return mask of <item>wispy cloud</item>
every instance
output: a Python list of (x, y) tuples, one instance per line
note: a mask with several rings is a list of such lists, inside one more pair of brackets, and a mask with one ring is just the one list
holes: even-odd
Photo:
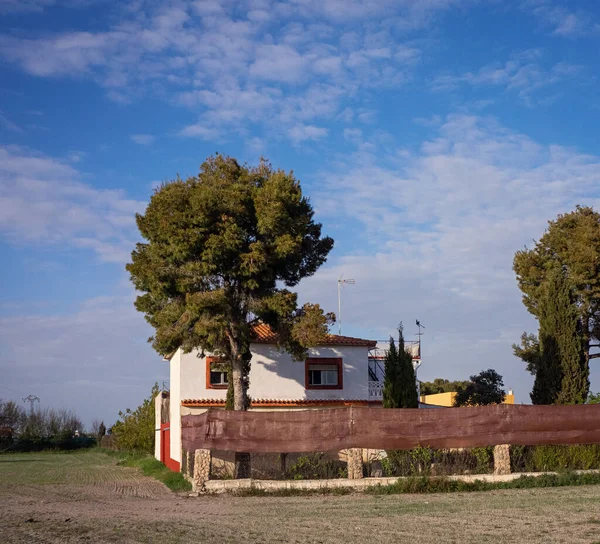
[(91, 249), (103, 261), (125, 263), (136, 239), (134, 213), (144, 210), (144, 203), (127, 198), (123, 191), (96, 189), (80, 181), (81, 175), (71, 164), (18, 147), (0, 147), (0, 235), (15, 243), (46, 244), (60, 244), (67, 247)]
[(326, 308), (334, 310), (337, 303), (332, 287), (342, 271), (357, 280), (355, 288), (344, 297), (347, 333), (369, 326), (371, 337), (386, 338), (397, 321), (417, 317), (427, 325), (427, 360), (422, 371), (426, 377), (446, 376), (459, 378), (492, 366), (507, 377), (504, 383), (519, 390), (520, 398), (527, 399), (529, 379), (520, 363), (512, 357), (510, 346), (524, 329), (535, 330), (535, 325), (523, 308), (512, 268), (513, 253), (544, 233), (548, 220), (581, 204), (599, 206), (600, 158), (555, 145), (542, 145), (520, 133), (511, 131), (494, 119), (463, 115), (452, 115), (444, 119), (431, 138), (426, 139), (415, 153), (400, 149), (385, 150), (383, 146), (363, 147), (353, 155), (346, 154), (315, 175), (321, 189), (313, 197), (319, 218), (327, 225), (344, 225), (337, 231), (330, 232), (339, 241), (327, 268), (301, 286), (307, 300), (318, 298)]
[(0, 112), (0, 127), (12, 132), (19, 133), (24, 133), (23, 129), (18, 125), (9, 119), (1, 109)]
[[(108, 427), (117, 419), (117, 411), (137, 405), (148, 395), (152, 384), (168, 378), (168, 368), (145, 341), (152, 331), (143, 318), (133, 307), (134, 292), (122, 293), (117, 290), (117, 294), (84, 300), (69, 314), (54, 312), (46, 306), (41, 314), (23, 312), (0, 318), (0, 371), (4, 376), (3, 385), (24, 395), (33, 392), (41, 398), (42, 405), (74, 408), (87, 425), (95, 418), (104, 419)], [(12, 395), (0, 389), (0, 395), (5, 398)]]
[(600, 33), (600, 23), (592, 17), (591, 13), (580, 9), (574, 10), (558, 4), (553, 0), (525, 0), (522, 5), (525, 10), (530, 12), (537, 17), (544, 27), (551, 29), (552, 34), (563, 37), (575, 38), (594, 33)]
[(292, 140), (296, 142), (301, 142), (307, 140), (318, 140), (328, 135), (328, 129), (311, 125), (299, 125), (294, 127), (289, 131), (289, 135)]
[[(458, 2), (451, 0), (425, 0), (417, 6), (410, 0), (348, 1), (328, 0), (316, 2), (309, 0), (287, 4), (268, 1), (249, 1), (234, 5), (228, 1), (216, 2), (160, 4), (144, 3), (121, 10), (120, 21), (99, 31), (74, 31), (47, 35), (28, 34), (24, 31), (0, 35), (0, 56), (34, 76), (88, 78), (105, 88), (108, 99), (127, 105), (137, 96), (151, 92), (188, 108), (197, 115), (197, 123), (179, 129), (182, 135), (211, 138), (225, 128), (231, 131), (246, 130), (250, 124), (265, 124), (279, 136), (296, 137), (298, 124), (315, 125), (353, 107), (357, 89), (368, 92), (378, 88), (404, 85), (419, 62), (423, 52), (412, 33)], [(378, 20), (386, 14), (386, 25), (379, 27), (369, 23)]]
[(146, 134), (135, 134), (130, 136), (131, 140), (135, 143), (141, 145), (150, 145), (155, 141), (155, 137), (154, 135)]
[(465, 85), (477, 87), (501, 87), (510, 92), (515, 92), (528, 105), (534, 105), (548, 99), (548, 95), (537, 96), (538, 91), (551, 87), (561, 82), (569, 80), (581, 73), (583, 67), (562, 62), (555, 63), (548, 67), (542, 65), (543, 51), (535, 49), (514, 54), (509, 60), (502, 64), (496, 63), (486, 65), (474, 72), (468, 72), (461, 74), (440, 74), (431, 82), (431, 89), (436, 92), (454, 91)]

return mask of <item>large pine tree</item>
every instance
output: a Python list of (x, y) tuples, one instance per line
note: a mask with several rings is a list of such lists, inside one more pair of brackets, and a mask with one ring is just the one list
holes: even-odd
[[(573, 357), (561, 362), (567, 369), (564, 384), (571, 392), (561, 397), (561, 402), (574, 402), (587, 387), (589, 360), (600, 357), (600, 344), (600, 214), (592, 208), (578, 206), (573, 212), (558, 216), (556, 220), (549, 222), (548, 229), (532, 249), (526, 249), (516, 252), (513, 265), (526, 309), (540, 321), (540, 338), (525, 333), (522, 337), (520, 346), (514, 345), (514, 353), (526, 363), (529, 372), (542, 375), (532, 394), (545, 402), (549, 391), (543, 392), (540, 384), (556, 378), (543, 376), (548, 370), (541, 362), (542, 333), (546, 336), (546, 357), (549, 357), (554, 348), (542, 324), (542, 311), (550, 289), (551, 277), (557, 267), (569, 282), (571, 307), (577, 318), (575, 326), (566, 313), (560, 318), (570, 323), (568, 331), (576, 327), (579, 342), (571, 338), (565, 329), (561, 329), (561, 350), (575, 350), (575, 344), (579, 343), (584, 359), (584, 369), (579, 365), (579, 357)], [(549, 323), (550, 328), (557, 325)], [(564, 297), (561, 304), (568, 300)]]

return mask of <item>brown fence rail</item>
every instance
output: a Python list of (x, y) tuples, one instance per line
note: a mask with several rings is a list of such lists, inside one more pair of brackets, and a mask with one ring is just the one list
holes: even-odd
[(194, 451), (199, 449), (247, 452), (308, 452), (363, 448), (390, 450), (429, 446), (435, 448), (467, 448), (511, 444), (525, 445), (592, 444), (600, 443), (600, 405), (556, 406), (495, 405), (479, 407), (436, 409), (381, 409), (352, 407), (336, 409), (276, 412), (237, 412), (212, 409), (201, 415), (190, 415), (182, 417), (182, 439), (184, 451)]

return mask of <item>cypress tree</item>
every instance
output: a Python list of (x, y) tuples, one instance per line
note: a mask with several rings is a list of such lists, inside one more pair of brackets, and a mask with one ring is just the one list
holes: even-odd
[(392, 337), (390, 337), (389, 349), (386, 355), (384, 367), (385, 367), (385, 373), (383, 393), (383, 408), (397, 408), (401, 407), (399, 403), (400, 397), (399, 364), (399, 358), (395, 343)]
[(397, 350), (393, 338), (390, 338), (390, 347), (385, 362), (385, 375), (383, 395), (383, 406), (386, 408), (418, 408), (418, 397), (416, 385), (416, 379), (412, 362), (412, 355), (406, 351), (405, 346), (402, 328), (400, 326), (398, 348)]
[[(589, 390), (589, 367), (586, 360), (577, 308), (569, 281), (560, 267), (555, 267), (549, 274), (547, 289), (540, 310), (540, 343), (542, 379), (550, 396), (555, 396), (553, 402), (557, 404), (576, 404), (585, 403)], [(536, 388), (534, 383), (534, 393)]]
[(406, 408), (418, 408), (418, 396), (416, 384), (416, 378), (412, 361), (412, 354), (406, 351), (402, 326), (399, 329), (399, 344), (398, 349), (400, 382), (401, 392), (401, 407)]

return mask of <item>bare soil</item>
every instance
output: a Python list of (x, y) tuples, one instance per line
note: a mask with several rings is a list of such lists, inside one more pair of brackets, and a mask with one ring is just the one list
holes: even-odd
[(72, 454), (25, 454), (0, 456), (0, 543), (112, 542), (305, 543), (412, 543), (531, 543), (544, 542), (587, 543), (600, 542), (600, 486), (502, 491), (462, 494), (371, 496), (358, 494), (347, 496), (316, 496), (281, 498), (216, 496), (190, 497), (186, 494), (174, 494), (157, 481), (143, 476), (135, 469), (116, 466), (115, 460), (100, 453), (88, 452)]

